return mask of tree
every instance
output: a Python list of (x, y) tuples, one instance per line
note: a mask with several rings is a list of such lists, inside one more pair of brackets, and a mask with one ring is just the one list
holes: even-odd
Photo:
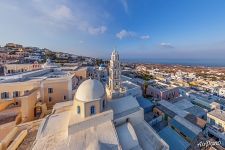
[(103, 60), (101, 59), (96, 59), (96, 65), (99, 66), (101, 66), (99, 65), (103, 63)]
[(52, 52), (47, 52), (46, 55), (46, 59), (48, 59), (55, 60), (56, 58), (56, 54)]
[(143, 94), (146, 98), (147, 93), (146, 95), (147, 91), (148, 84), (146, 80), (144, 80), (143, 89), (144, 93)]

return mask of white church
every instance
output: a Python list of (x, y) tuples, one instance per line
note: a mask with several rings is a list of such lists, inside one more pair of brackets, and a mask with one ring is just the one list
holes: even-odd
[(89, 79), (83, 82), (78, 88), (74, 97), (73, 101), (58, 103), (54, 106), (52, 113), (43, 120), (39, 128), (33, 147), (34, 150), (66, 149), (81, 150), (157, 150), (168, 150), (169, 147), (150, 126), (144, 119), (144, 111), (139, 105), (136, 98), (140, 93), (137, 89), (137, 86), (129, 82), (121, 80), (121, 72), (119, 59), (119, 55), (117, 51), (113, 51), (111, 57), (109, 69), (109, 81), (105, 88), (100, 81), (95, 79)]

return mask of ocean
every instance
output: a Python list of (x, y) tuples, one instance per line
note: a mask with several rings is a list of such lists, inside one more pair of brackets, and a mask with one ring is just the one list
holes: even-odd
[(130, 63), (138, 63), (155, 64), (163, 64), (178, 65), (193, 66), (197, 66), (214, 67), (225, 67), (225, 58), (223, 59), (160, 59), (152, 58), (154, 59), (149, 58), (145, 58), (143, 59), (124, 59), (120, 60), (123, 62)]

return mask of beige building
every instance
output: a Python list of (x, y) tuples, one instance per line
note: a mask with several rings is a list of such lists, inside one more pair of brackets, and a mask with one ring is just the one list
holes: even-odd
[(4, 67), (4, 73), (5, 75), (9, 75), (11, 74), (25, 72), (37, 70), (42, 69), (42, 64), (38, 64), (36, 61), (34, 64), (5, 64)]
[[(18, 124), (35, 120), (36, 119), (43, 118), (47, 113), (47, 108), (45, 103), (41, 103), (37, 102), (37, 97), (39, 89), (37, 88), (31, 90), (25, 94), (20, 96), (19, 98), (8, 101), (1, 101), (0, 104), (0, 113), (2, 118), (0, 124), (5, 123), (12, 123)], [(7, 114), (6, 113), (8, 112), (7, 116), (3, 114)]]
[(98, 77), (98, 73), (96, 69), (94, 68), (96, 67), (88, 66), (86, 67), (80, 67), (75, 70), (75, 75), (78, 79), (83, 80), (85, 80), (89, 78), (96, 79), (100, 78)]
[(67, 101), (72, 99), (74, 91), (74, 87), (77, 83), (76, 77), (72, 74), (62, 71), (58, 68), (57, 68), (52, 64), (45, 64), (45, 68), (39, 70), (22, 73), (16, 75), (6, 76), (1, 78), (0, 83), (0, 111), (5, 111), (3, 110), (9, 111), (10, 106), (15, 106), (20, 107), (21, 112), (22, 122), (30, 121), (36, 119), (41, 116), (43, 117), (43, 112), (47, 110), (47, 108), (50, 109), (58, 102)]
[(18, 59), (22, 56), (16, 54), (12, 54), (9, 52), (2, 50), (4, 51), (0, 50), (0, 63), (5, 64), (9, 62), (16, 62), (14, 61)]
[(76, 83), (74, 87), (72, 88), (77, 89), (79, 85), (87, 79), (95, 79), (99, 80), (99, 73), (97, 69), (95, 67), (91, 66), (80, 67), (76, 66), (76, 68), (72, 71), (71, 72), (72, 75), (73, 73), (76, 78)]
[(11, 48), (23, 48), (23, 46), (19, 44), (11, 43), (7, 43), (5, 46), (5, 47), (10, 49)]
[(212, 137), (214, 137), (218, 142), (219, 140), (221, 144), (224, 148), (225, 146), (225, 130), (224, 132), (225, 128), (225, 111), (217, 109), (216, 109), (208, 113), (207, 114), (207, 124), (208, 122), (207, 126), (206, 131), (207, 136)]
[(219, 110), (217, 109), (215, 110), (214, 110), (208, 113), (207, 116), (207, 122), (212, 125), (214, 125), (222, 129), (223, 131), (225, 128), (225, 112), (223, 110)]
[(175, 86), (171, 85), (168, 85), (164, 83), (157, 81), (155, 81), (151, 83), (150, 82), (146, 90), (146, 94), (150, 96), (151, 96), (157, 100), (170, 100), (175, 98), (179, 96), (179, 88)]
[(41, 72), (47, 73), (45, 75), (41, 75), (34, 77), (28, 77), (20, 78), (12, 80), (13, 79), (6, 81), (3, 80), (0, 84), (0, 102), (9, 101), (14, 99), (19, 100), (21, 96), (25, 95), (27, 93), (32, 90), (37, 88), (39, 89), (38, 94), (36, 99), (41, 102), (46, 103), (48, 107), (52, 107), (55, 103), (72, 99), (72, 84), (74, 79), (74, 75), (68, 75), (59, 71), (52, 72), (51, 68), (48, 70), (42, 70), (36, 71), (37, 74)]

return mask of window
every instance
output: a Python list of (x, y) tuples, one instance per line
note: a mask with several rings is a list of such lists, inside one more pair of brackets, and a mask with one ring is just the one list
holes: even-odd
[(95, 106), (91, 106), (90, 111), (91, 116), (92, 115), (95, 114)]
[(1, 97), (2, 99), (6, 99), (9, 98), (9, 92), (3, 92), (2, 94), (1, 92)]
[(13, 93), (13, 97), (19, 97), (20, 96), (20, 92), (18, 91), (14, 91)]
[(215, 125), (215, 120), (210, 118), (210, 123), (211, 125)]
[(25, 95), (29, 93), (29, 90), (25, 90), (24, 92), (24, 96)]
[(66, 100), (66, 96), (64, 94), (64, 100)]
[(50, 98), (49, 96), (49, 102), (53, 101), (52, 100), (51, 96)]
[(80, 114), (80, 106), (77, 106), (77, 114)]
[(104, 109), (105, 105), (105, 100), (103, 100), (102, 106)]
[(48, 93), (53, 93), (53, 88), (48, 88)]
[(2, 99), (6, 99), (9, 98), (9, 93), (7, 92), (3, 92), (2, 94), (1, 92), (1, 97)]

